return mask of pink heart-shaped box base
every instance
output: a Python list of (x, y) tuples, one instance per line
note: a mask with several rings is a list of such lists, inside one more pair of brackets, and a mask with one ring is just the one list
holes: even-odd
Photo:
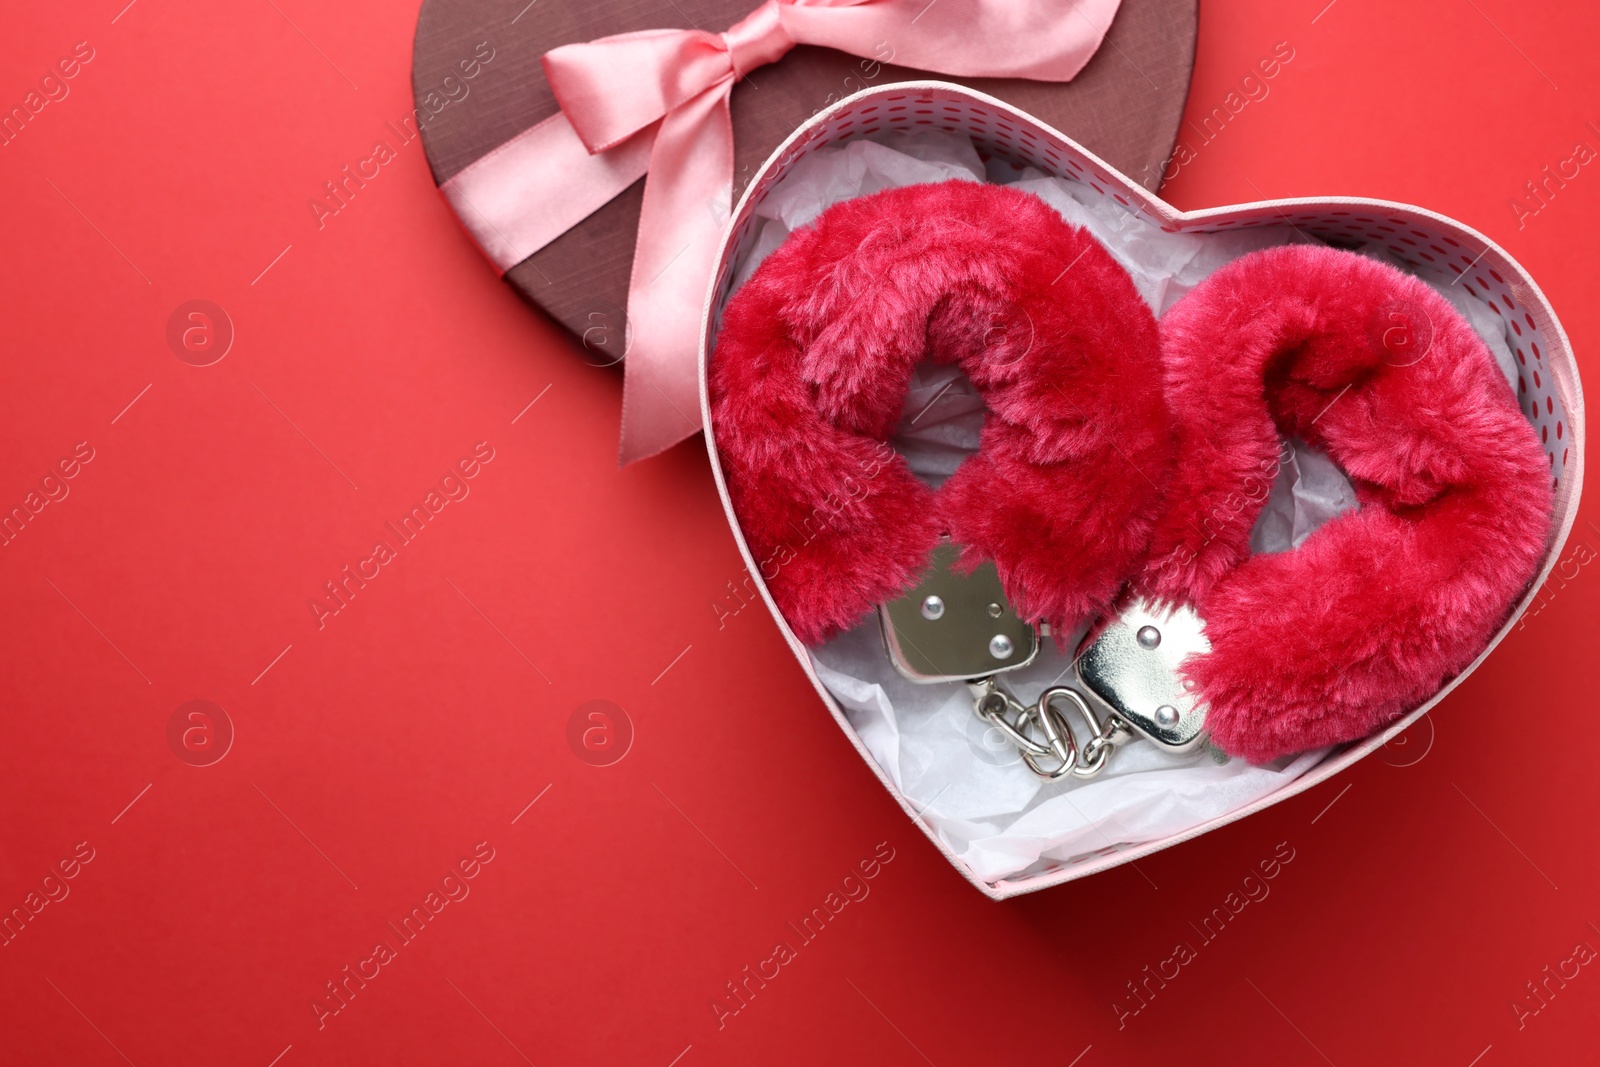
[[(705, 306), (700, 352), (701, 398), (707, 445), (722, 501), (749, 572), (789, 644), (841, 728), (884, 785), (947, 858), (988, 897), (1002, 899), (1065, 882), (1113, 867), (1237, 820), (1323, 782), (1386, 743), (1434, 707), (1491, 652), (1518, 621), (1555, 564), (1575, 520), (1582, 479), (1584, 412), (1578, 372), (1567, 338), (1542, 292), (1519, 264), (1480, 233), (1456, 221), (1418, 207), (1361, 198), (1328, 197), (1288, 199), (1189, 212), (1171, 207), (1059, 132), (994, 98), (944, 82), (915, 82), (883, 86), (857, 93), (814, 117), (786, 140), (753, 178), (731, 219)], [(706, 366), (737, 264), (756, 238), (754, 209), (798, 161), (814, 150), (873, 135), (920, 128), (966, 134), (980, 152), (1083, 184), (1169, 232), (1210, 232), (1289, 223), (1315, 238), (1337, 245), (1375, 244), (1414, 269), (1448, 269), (1475, 296), (1491, 304), (1510, 326), (1518, 365), (1518, 401), (1549, 452), (1555, 492), (1555, 524), (1538, 579), (1493, 640), (1473, 664), (1422, 705), (1378, 735), (1336, 749), (1311, 770), (1270, 795), (1169, 837), (1082, 857), (1075, 862), (993, 882), (984, 881), (953, 854), (872, 757), (840, 707), (820, 681), (808, 653), (776, 609), (734, 516), (721, 467), (706, 388)]]

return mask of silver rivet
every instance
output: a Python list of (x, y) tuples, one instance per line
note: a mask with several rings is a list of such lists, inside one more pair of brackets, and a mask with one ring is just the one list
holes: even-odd
[(1173, 705), (1160, 705), (1155, 712), (1155, 720), (1159, 726), (1170, 728), (1178, 724), (1180, 713)]
[(1137, 643), (1143, 648), (1149, 650), (1157, 648), (1161, 641), (1161, 633), (1154, 625), (1146, 625), (1139, 628), (1136, 635)]
[(940, 619), (945, 611), (945, 605), (942, 599), (936, 595), (930, 595), (923, 600), (921, 607), (921, 613), (924, 618), (932, 621)]
[(1009, 658), (1014, 650), (1013, 642), (1009, 637), (1003, 634), (998, 634), (991, 638), (989, 645), (989, 650), (992, 657), (998, 660), (1003, 660)]
[(987, 607), (987, 612), (990, 618), (998, 618), (1003, 614), (1003, 609), (1001, 605), (997, 603), (990, 603)]

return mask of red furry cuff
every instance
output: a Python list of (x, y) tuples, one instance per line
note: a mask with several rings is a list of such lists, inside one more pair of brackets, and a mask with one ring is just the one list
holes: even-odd
[[(941, 533), (964, 545), (966, 565), (993, 558), (1008, 595), (1026, 617), (1068, 628), (1109, 605), (1146, 544), (1170, 450), (1155, 323), (1128, 276), (1103, 247), (1031, 194), (992, 185), (949, 182), (895, 189), (834, 205), (770, 256), (728, 305), (708, 373), (712, 415), (729, 492), (744, 534), (781, 611), (802, 641), (814, 645), (914, 585)], [(884, 445), (898, 423), (913, 366), (926, 358), (962, 366), (989, 405), (979, 450), (935, 493)]]
[[(1164, 517), (1156, 525), (1142, 591), (1158, 601), (1192, 604), (1203, 619), (1213, 651), (1186, 661), (1184, 671), (1208, 707), (1206, 726), (1222, 749), (1255, 761), (1364, 737), (1428, 698), (1480, 653), (1538, 567), (1551, 528), (1552, 490), (1546, 456), (1485, 347), (1460, 314), (1423, 282), (1384, 264), (1321, 246), (1289, 246), (1249, 254), (1215, 273), (1169, 311), (1160, 324), (1168, 399), (1177, 427), (1176, 454)], [(1291, 552), (1250, 556), (1249, 535), (1276, 474), (1280, 431), (1326, 451), (1349, 474), (1362, 506), (1325, 524)]]

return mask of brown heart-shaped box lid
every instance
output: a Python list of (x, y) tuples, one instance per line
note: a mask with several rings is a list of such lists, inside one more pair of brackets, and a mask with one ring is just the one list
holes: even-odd
[[(1011, 79), (955, 79), (943, 74), (883, 64), (828, 49), (798, 46), (777, 62), (757, 69), (732, 90), (736, 200), (750, 178), (783, 139), (820, 109), (865, 87), (928, 78), (959, 82), (1009, 102), (1068, 134), (1154, 192), (1173, 149), (1192, 71), (1197, 24), (1197, 0), (1125, 0), (1092, 61), (1068, 84)], [(613, 0), (600, 4), (534, 0), (518, 11), (514, 0), (423, 0), (414, 42), (413, 84), (424, 147), (436, 182), (442, 183), (492, 149), (559, 110), (540, 63), (543, 53), (562, 45), (643, 29), (692, 28), (723, 32), (758, 6), (750, 0)], [(587, 359), (598, 364), (618, 364), (625, 347), (625, 308), (643, 188), (642, 179), (574, 228), (505, 273), (506, 280), (582, 340)]]

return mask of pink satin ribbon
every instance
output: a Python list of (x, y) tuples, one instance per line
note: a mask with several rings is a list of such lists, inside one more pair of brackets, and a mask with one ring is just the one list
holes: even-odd
[(620, 458), (624, 464), (656, 454), (700, 429), (696, 347), (704, 296), (731, 209), (734, 160), (729, 98), (733, 85), (752, 69), (779, 59), (797, 44), (815, 45), (960, 77), (1017, 77), (1048, 81), (1069, 81), (1095, 53), (1120, 0), (768, 0), (724, 34), (685, 29), (640, 31), (557, 48), (544, 55), (544, 69), (562, 110), (493, 150), (445, 183), (442, 190), (488, 258), (504, 272), (554, 240), (647, 174), (628, 299), (628, 335)]

